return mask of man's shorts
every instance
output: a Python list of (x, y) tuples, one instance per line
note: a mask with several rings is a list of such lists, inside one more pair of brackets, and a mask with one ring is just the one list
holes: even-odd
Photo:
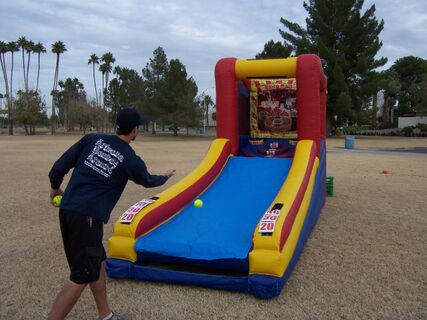
[(103, 223), (101, 220), (63, 209), (60, 209), (59, 213), (60, 225), (66, 257), (71, 271), (70, 278), (71, 281), (78, 284), (86, 284), (98, 280), (100, 275), (101, 264), (106, 258), (105, 250), (102, 243), (103, 235)]

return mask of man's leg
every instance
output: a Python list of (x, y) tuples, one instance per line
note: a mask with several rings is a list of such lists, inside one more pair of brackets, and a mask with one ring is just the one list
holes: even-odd
[(106, 287), (105, 264), (105, 260), (101, 265), (99, 279), (96, 281), (90, 283), (90, 288), (94, 297), (97, 307), (100, 319), (102, 319), (111, 313), (111, 310), (108, 303)]
[(81, 294), (85, 288), (87, 284), (77, 284), (71, 281), (64, 285), (62, 289), (57, 296), (55, 300), (52, 308), (48, 316), (48, 320), (63, 320), (71, 310), (78, 300)]

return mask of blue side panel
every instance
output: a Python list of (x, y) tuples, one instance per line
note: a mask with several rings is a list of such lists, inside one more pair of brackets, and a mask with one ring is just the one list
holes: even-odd
[(280, 294), (282, 288), (288, 279), (294, 268), (303, 250), (305, 244), (318, 218), (325, 201), (326, 193), (326, 157), (325, 146), (323, 142), (322, 147), (321, 157), (315, 182), (313, 192), (306, 218), (304, 222), (298, 242), (290, 262), (283, 276), (284, 277), (279, 277), (259, 275), (249, 275), (249, 292), (260, 298), (271, 298)]
[(155, 281), (189, 285), (194, 285), (216, 289), (245, 292), (248, 291), (248, 276), (236, 277), (219, 275), (203, 274), (179, 271), (167, 269), (156, 268), (137, 265), (127, 261), (116, 259), (107, 259), (106, 273), (109, 277), (118, 279), (129, 278), (144, 281)]
[(282, 278), (273, 276), (261, 275), (254, 274), (249, 276), (248, 282), (249, 286), (249, 293), (250, 293), (259, 298), (266, 299), (272, 298), (279, 295), (284, 284), (286, 280)]
[(138, 252), (138, 259), (137, 264), (147, 264), (151, 262), (157, 262), (167, 264), (177, 265), (184, 266), (193, 266), (206, 267), (219, 270), (231, 270), (243, 274), (247, 274), (249, 270), (248, 258), (242, 259), (233, 259), (229, 258), (225, 259), (216, 259), (207, 261), (200, 259), (189, 259), (177, 257), (167, 256), (150, 252), (144, 251), (142, 252)]
[(138, 240), (135, 247), (139, 263), (150, 258), (162, 256), (164, 261), (169, 256), (171, 264), (178, 259), (187, 259), (197, 261), (205, 261), (208, 267), (215, 267), (215, 261), (220, 261), (226, 259), (243, 260), (247, 259), (252, 243), (253, 232), (260, 218), (273, 200), (286, 178), (293, 159), (258, 158), (232, 157), (215, 182), (199, 197), (204, 203), (202, 208), (197, 209), (191, 203), (173, 218)]

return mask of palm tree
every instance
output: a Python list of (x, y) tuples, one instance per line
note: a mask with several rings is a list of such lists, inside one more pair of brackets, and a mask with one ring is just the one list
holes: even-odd
[(27, 41), (28, 42), (26, 38), (22, 36), (17, 41), (18, 45), (22, 50), (22, 63), (23, 67), (24, 83), (24, 87), (26, 83), (26, 76), (25, 59), (25, 49), (27, 45)]
[(53, 87), (52, 94), (52, 134), (55, 134), (56, 124), (55, 100), (56, 96), (58, 83), (59, 67), (60, 54), (65, 53), (63, 52), (67, 51), (65, 44), (61, 41), (57, 41), (51, 45), (51, 49), (52, 53), (56, 54), (57, 58), (56, 59), (56, 63), (55, 70)]
[(104, 108), (105, 110), (105, 99), (106, 91), (108, 88), (108, 78), (113, 68), (112, 65), (116, 60), (111, 52), (107, 52), (107, 53), (102, 54), (101, 61), (104, 62), (100, 67), (102, 67), (102, 70), (100, 69), (104, 76), (103, 79), (105, 81), (103, 89)]
[(28, 57), (27, 62), (27, 66), (25, 84), (26, 91), (29, 91), (29, 83), (28, 85), (29, 79), (29, 70), (31, 55), (32, 52), (34, 47), (34, 42), (32, 41), (27, 41), (27, 43), (25, 47), (25, 51), (26, 51)]
[(0, 41), (0, 62), (2, 70), (4, 80), (5, 84), (6, 93), (7, 97), (9, 94), (9, 90), (7, 76), (6, 62), (5, 57), (5, 53), (9, 52), (8, 51), (8, 47), (6, 43), (2, 41)]
[(102, 76), (102, 99), (101, 103), (103, 106), (104, 102), (103, 104), (105, 81), (105, 76), (108, 70), (108, 66), (105, 64), (103, 64), (99, 66), (99, 71), (101, 72)]
[(38, 57), (38, 66), (36, 88), (36, 92), (38, 91), (39, 83), (40, 67), (40, 63), (41, 53), (46, 53), (46, 50), (44, 46), (41, 42), (38, 42), (38, 43), (34, 45), (33, 50), (34, 53), (37, 53)]
[(14, 53), (20, 51), (20, 48), (17, 42), (13, 41), (12, 41), (8, 43), (8, 49), (11, 54), (11, 62), (10, 83), (10, 90), (9, 88), (10, 96), (9, 105), (8, 109), (9, 129), (9, 135), (13, 135), (13, 81), (14, 61)]
[(203, 93), (202, 102), (201, 100), (201, 105), (204, 111), (205, 111), (206, 125), (207, 126), (209, 126), (209, 107), (214, 104), (210, 95), (204, 95)]
[(108, 89), (109, 77), (109, 75), (112, 71), (112, 65), (115, 61), (115, 57), (114, 59), (112, 52), (107, 52), (102, 55), (101, 60), (104, 63), (101, 65), (99, 70), (102, 72), (103, 78), (102, 76), (103, 84), (103, 98), (104, 120), (104, 126), (106, 129), (107, 123), (107, 111), (105, 103), (106, 94)]
[(123, 69), (119, 66), (115, 66), (113, 70), (113, 74), (117, 75), (116, 76), (116, 79), (118, 79), (120, 75), (120, 73), (121, 73)]
[(108, 53), (103, 54), (101, 58), (101, 60), (106, 66), (105, 71), (106, 69), (105, 80), (105, 87), (107, 90), (108, 86), (109, 74), (111, 73), (112, 69), (112, 64), (114, 64), (115, 60), (116, 60), (111, 52), (106, 52)]
[[(7, 76), (7, 70), (6, 66), (5, 53), (9, 52), (8, 51), (8, 47), (6, 43), (2, 41), (0, 41), (0, 62), (3, 74), (4, 81), (5, 85), (6, 94), (5, 95), (7, 99), (8, 105), (9, 111), (10, 109), (10, 94)], [(9, 135), (11, 128), (9, 124), (9, 126)]]
[(95, 70), (95, 65), (98, 64), (99, 64), (99, 58), (94, 52), (90, 57), (88, 61), (88, 64), (92, 64), (93, 70), (93, 76), (95, 92), (97, 105), (99, 105), (99, 100), (98, 96), (96, 83)]

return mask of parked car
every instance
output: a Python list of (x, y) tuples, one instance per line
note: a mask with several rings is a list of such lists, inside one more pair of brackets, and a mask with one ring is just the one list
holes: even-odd
[(173, 132), (177, 131), (179, 131), (182, 129), (180, 128), (176, 125), (172, 125), (168, 127), (169, 132), (170, 131), (175, 131)]

